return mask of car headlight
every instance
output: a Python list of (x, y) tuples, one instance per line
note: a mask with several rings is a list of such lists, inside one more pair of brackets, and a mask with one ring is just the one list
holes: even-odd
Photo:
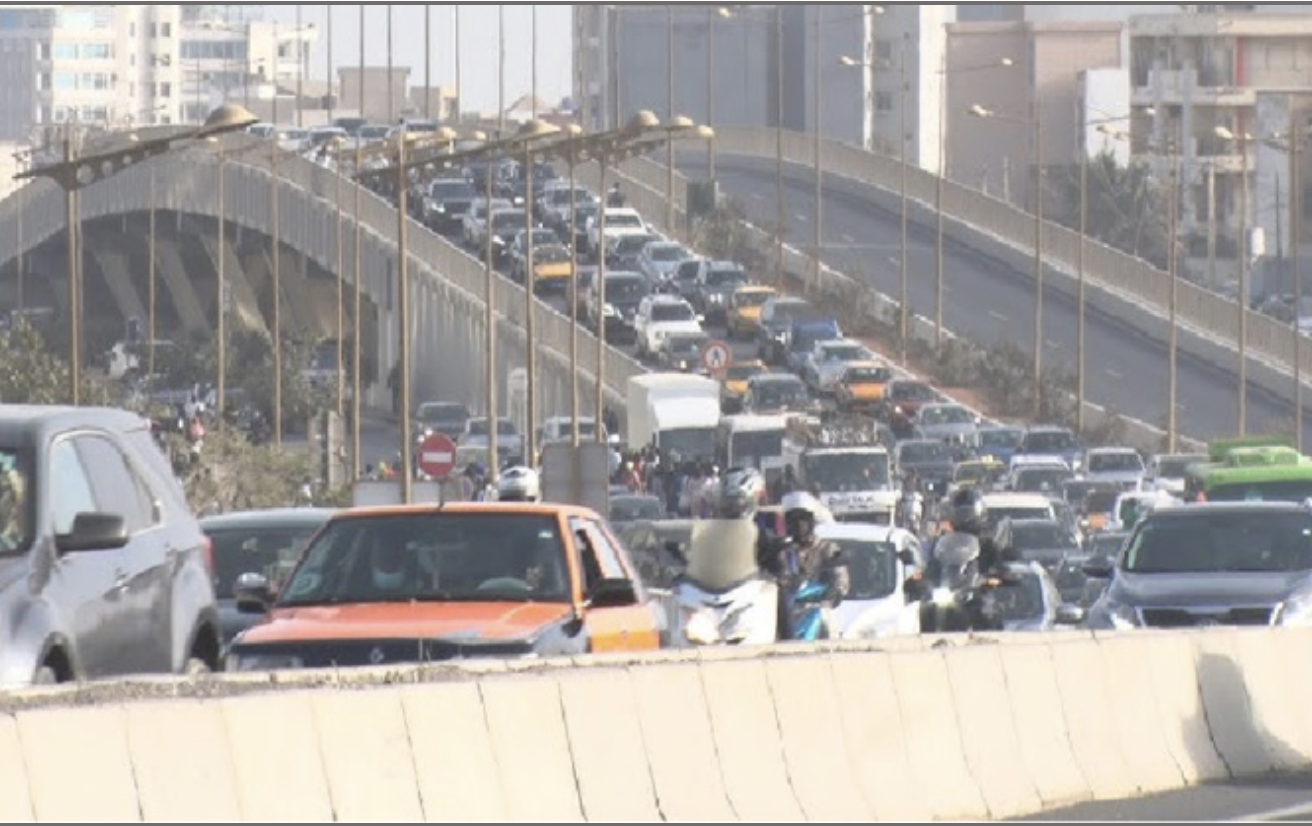
[(1281, 605), (1278, 614), (1277, 624), (1281, 626), (1298, 627), (1312, 626), (1312, 591), (1303, 591), (1292, 596)]
[(228, 654), (225, 665), (225, 670), (231, 672), (257, 672), (299, 669), (303, 667), (303, 661), (300, 657), (292, 655), (266, 654)]
[(604, 315), (607, 317), (620, 317), (620, 313), (614, 305), (608, 303), (604, 307)]

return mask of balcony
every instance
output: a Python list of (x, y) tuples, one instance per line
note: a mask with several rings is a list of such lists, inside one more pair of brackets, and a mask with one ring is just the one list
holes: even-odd
[[(1256, 105), (1256, 89), (1222, 85), (1200, 85), (1196, 69), (1182, 70), (1155, 70), (1149, 73), (1146, 84), (1132, 89), (1132, 106), (1151, 106), (1160, 103), (1168, 105), (1183, 105), (1187, 93), (1194, 106), (1249, 107)], [(1160, 83), (1161, 96), (1159, 101), (1157, 89)]]

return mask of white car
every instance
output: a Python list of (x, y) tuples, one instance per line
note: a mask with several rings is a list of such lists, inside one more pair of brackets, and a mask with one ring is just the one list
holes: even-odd
[(634, 319), (634, 327), (637, 338), (637, 354), (641, 358), (658, 356), (664, 347), (666, 339), (671, 335), (682, 334), (688, 335), (703, 334), (702, 320), (688, 302), (676, 296), (666, 295), (649, 295), (641, 301)]
[(1143, 459), (1136, 449), (1123, 447), (1090, 448), (1086, 453), (1083, 462), (1083, 471), (1087, 480), (1114, 485), (1122, 490), (1132, 492), (1141, 490), (1147, 470)]
[[(523, 438), (515, 424), (509, 419), (501, 418), (497, 420), (497, 451), (500, 457), (522, 457), (524, 447)], [(457, 442), (460, 448), (478, 448), (487, 449), (489, 441), (488, 419), (484, 417), (470, 418), (466, 424), (464, 433)]]
[(921, 547), (914, 535), (900, 528), (852, 523), (830, 523), (817, 526), (817, 535), (838, 545), (847, 561), (850, 579), (849, 595), (832, 613), (831, 637), (846, 640), (887, 638), (897, 636), (913, 636), (920, 633), (920, 604), (914, 601), (908, 602), (903, 587), (912, 574), (922, 569), (925, 561)]
[(803, 377), (813, 392), (819, 395), (832, 395), (843, 378), (848, 366), (854, 363), (878, 360), (872, 352), (860, 342), (844, 339), (817, 342), (813, 351), (808, 356), (803, 367)]
[(1207, 463), (1210, 457), (1205, 454), (1162, 454), (1154, 456), (1149, 460), (1144, 480), (1145, 489), (1164, 491), (1181, 497), (1185, 492), (1187, 471), (1193, 465)]
[[(628, 235), (641, 234), (648, 234), (650, 230), (640, 214), (633, 208), (605, 208), (604, 213), (607, 248), (617, 239)], [(596, 256), (602, 248), (600, 236), (600, 214), (590, 218), (587, 233), (587, 244), (589, 254)]]

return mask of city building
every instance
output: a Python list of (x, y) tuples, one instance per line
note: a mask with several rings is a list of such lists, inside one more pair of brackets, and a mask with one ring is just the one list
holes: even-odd
[(227, 96), (234, 96), (263, 74), (272, 83), (300, 75), (317, 36), (312, 26), (299, 30), (263, 22), (259, 5), (106, 4), (102, 5), (39, 4), (0, 7), (0, 74), (8, 81), (0, 87), (0, 140), (24, 142), (42, 139), (48, 128), (72, 122), (101, 127), (199, 122)]
[[(901, 154), (902, 101), (906, 101), (907, 158), (925, 169), (936, 170), (943, 87), (941, 73), (945, 24), (955, 19), (955, 4), (891, 4), (885, 5), (803, 4), (713, 6), (588, 4), (574, 6), (575, 98), (588, 128), (608, 128), (647, 108), (663, 117), (672, 112), (714, 125), (811, 131), (816, 120), (815, 103), (820, 100), (820, 130), (827, 138)], [(901, 92), (904, 67), (908, 92)]]

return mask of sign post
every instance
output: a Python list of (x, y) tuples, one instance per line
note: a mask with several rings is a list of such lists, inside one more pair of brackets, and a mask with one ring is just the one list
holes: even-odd
[(701, 354), (701, 365), (708, 374), (718, 379), (723, 378), (733, 363), (733, 353), (732, 348), (728, 343), (721, 341), (710, 341), (704, 347)]

